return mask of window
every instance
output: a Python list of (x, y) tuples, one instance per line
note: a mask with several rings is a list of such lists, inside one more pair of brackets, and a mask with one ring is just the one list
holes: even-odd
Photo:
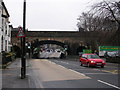
[(3, 51), (3, 35), (1, 38), (1, 51)]
[(87, 58), (87, 55), (82, 55), (82, 58)]
[(2, 30), (3, 32), (4, 24), (3, 26), (4, 22), (3, 24), (4, 19), (2, 17)]
[(5, 22), (5, 35), (7, 35), (7, 24)]
[(96, 55), (88, 55), (88, 58), (91, 59), (99, 59), (100, 57)]
[(7, 51), (7, 40), (5, 40), (5, 51)]

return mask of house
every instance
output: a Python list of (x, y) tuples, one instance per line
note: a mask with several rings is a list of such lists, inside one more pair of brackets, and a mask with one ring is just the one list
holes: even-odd
[(9, 52), (11, 47), (11, 33), (12, 25), (8, 25), (10, 24), (9, 18), (10, 16), (4, 3), (5, 2), (1, 2), (0, 5), (0, 52), (4, 51)]

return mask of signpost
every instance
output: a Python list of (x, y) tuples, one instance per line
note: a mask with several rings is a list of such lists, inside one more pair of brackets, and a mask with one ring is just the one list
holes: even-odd
[(19, 26), (18, 29), (17, 38), (21, 38), (26, 36), (25, 35), (21, 26)]
[[(24, 36), (23, 38), (22, 45), (22, 54), (21, 61), (22, 65), (21, 70), (21, 79), (24, 79), (26, 76), (26, 50), (25, 45), (26, 41)], [(23, 31), (25, 35), (25, 26), (26, 22), (25, 24), (26, 18), (26, 0), (24, 0), (23, 11)]]
[(24, 79), (25, 77), (26, 68), (25, 55), (25, 49), (24, 42), (25, 44), (24, 37), (25, 39), (25, 34), (22, 27), (20, 25), (18, 28), (17, 38), (21, 38), (21, 79)]
[(24, 79), (26, 76), (26, 54), (25, 41), (26, 43), (25, 39), (26, 35), (25, 37), (25, 22), (26, 16), (25, 18), (26, 14), (26, 0), (24, 0), (23, 14), (23, 30), (21, 26), (17, 29), (20, 29), (18, 31), (17, 38), (21, 38), (21, 79)]
[(88, 49), (83, 49), (83, 53), (92, 53), (92, 50)]

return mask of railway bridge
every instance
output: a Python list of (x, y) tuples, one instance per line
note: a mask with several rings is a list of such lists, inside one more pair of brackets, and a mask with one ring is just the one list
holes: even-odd
[[(25, 34), (26, 34), (26, 42), (31, 42), (31, 43), (35, 41), (35, 40), (39, 40), (38, 41), (42, 43), (40, 44), (56, 44), (61, 46), (64, 47), (64, 45), (68, 45), (69, 49), (69, 50), (72, 54), (76, 54), (77, 50), (80, 46), (83, 46), (89, 48), (94, 48), (92, 49), (96, 48), (91, 46), (95, 46), (95, 45), (99, 38), (98, 39), (98, 34), (95, 33), (97, 32), (87, 32), (71, 31), (31, 31), (27, 30)], [(16, 38), (17, 32), (18, 34), (18, 29), (16, 28), (15, 27), (12, 31), (12, 44), (15, 45), (19, 46), (19, 47), (21, 46), (20, 41), (21, 41), (20, 38)]]

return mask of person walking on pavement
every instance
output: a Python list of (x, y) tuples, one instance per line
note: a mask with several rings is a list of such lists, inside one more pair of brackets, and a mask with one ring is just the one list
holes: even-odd
[(39, 51), (38, 47), (36, 47), (33, 52), (33, 58), (40, 58), (38, 57)]

